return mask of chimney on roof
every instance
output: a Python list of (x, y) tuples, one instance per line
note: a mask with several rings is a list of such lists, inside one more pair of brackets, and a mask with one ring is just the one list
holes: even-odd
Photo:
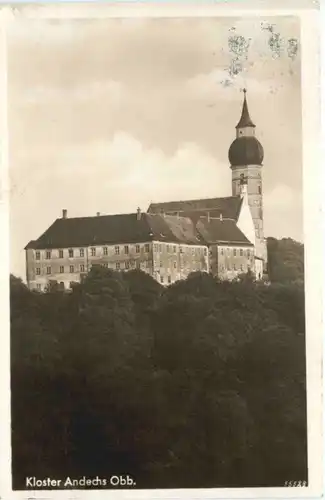
[(62, 218), (65, 219), (67, 218), (67, 211), (68, 210), (64, 209), (62, 211)]
[(207, 219), (209, 223), (210, 221), (210, 212), (207, 212)]
[(137, 213), (137, 220), (140, 220), (141, 218), (141, 210), (138, 206)]
[(99, 216), (100, 216), (100, 212), (97, 212), (96, 215)]
[(220, 219), (220, 221), (223, 221), (223, 216), (221, 212), (219, 217)]

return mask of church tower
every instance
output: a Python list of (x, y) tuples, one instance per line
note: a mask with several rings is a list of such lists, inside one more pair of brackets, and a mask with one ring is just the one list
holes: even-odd
[(255, 228), (256, 268), (257, 277), (261, 277), (267, 270), (267, 251), (266, 242), (264, 238), (263, 217), (263, 202), (262, 171), (264, 152), (262, 146), (255, 136), (255, 125), (251, 119), (249, 114), (246, 96), (246, 89), (244, 89), (244, 97), (241, 117), (236, 127), (236, 138), (231, 145), (229, 149), (229, 156), (230, 167), (232, 171), (232, 196), (242, 195), (243, 187), (247, 190), (247, 196)]

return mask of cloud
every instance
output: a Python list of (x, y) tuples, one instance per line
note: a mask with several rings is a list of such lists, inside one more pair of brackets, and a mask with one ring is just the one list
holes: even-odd
[[(195, 198), (203, 196), (216, 196), (229, 195), (231, 190), (229, 167), (220, 163), (203, 149), (195, 143), (182, 143), (173, 155), (167, 155), (159, 148), (146, 148), (136, 139), (125, 132), (121, 131), (116, 133), (111, 141), (99, 141), (74, 147), (58, 153), (55, 164), (44, 174), (43, 161), (40, 157), (33, 170), (20, 172), (19, 185), (21, 190), (12, 192), (12, 196), (19, 196), (19, 203), (22, 203), (22, 197), (28, 195), (28, 185), (33, 185), (38, 194), (37, 205), (45, 203), (59, 212), (61, 205), (69, 206), (77, 214), (87, 215), (100, 206), (102, 212), (115, 212), (134, 211), (139, 204), (144, 208), (152, 201), (187, 198)], [(81, 188), (83, 196), (76, 201), (75, 192)], [(13, 177), (12, 186), (16, 185)], [(49, 218), (47, 224), (52, 223)]]
[[(58, 160), (58, 164), (54, 175), (72, 177), (76, 174), (80, 176), (89, 176), (89, 170), (93, 168), (95, 186), (98, 191), (98, 196), (104, 199), (109, 191), (111, 196), (116, 196), (121, 199), (121, 193), (125, 193), (126, 199), (122, 202), (127, 205), (131, 199), (139, 198), (145, 204), (152, 199), (166, 199), (174, 196), (197, 197), (209, 192), (213, 195), (226, 194), (229, 189), (227, 182), (229, 168), (219, 163), (201, 147), (194, 143), (181, 143), (173, 155), (168, 155), (158, 148), (145, 148), (140, 141), (124, 131), (118, 131), (111, 141), (98, 141), (65, 151)], [(103, 180), (100, 186), (95, 179), (102, 176)], [(206, 182), (209, 177), (211, 184)]]
[(107, 80), (105, 81), (89, 81), (72, 86), (63, 88), (58, 86), (37, 86), (28, 88), (20, 94), (21, 103), (26, 104), (45, 104), (50, 105), (55, 104), (63, 104), (67, 102), (71, 103), (71, 99), (76, 102), (88, 101), (92, 99), (100, 100), (105, 99), (106, 104), (119, 105), (125, 96), (126, 89), (124, 85), (120, 82), (112, 80)]
[(217, 99), (215, 97), (234, 100), (234, 90), (239, 92), (242, 88), (247, 88), (250, 92), (266, 94), (268, 90), (268, 84), (260, 80), (254, 78), (246, 77), (245, 72), (232, 79), (227, 70), (215, 69), (213, 71), (197, 75), (187, 81), (186, 86), (189, 93), (192, 97), (201, 98), (205, 100)]

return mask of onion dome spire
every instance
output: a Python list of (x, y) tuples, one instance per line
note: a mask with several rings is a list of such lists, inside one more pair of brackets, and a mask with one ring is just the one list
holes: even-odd
[(236, 138), (230, 146), (228, 156), (231, 167), (254, 165), (262, 165), (264, 155), (264, 151), (262, 146), (255, 136), (255, 125), (252, 121), (249, 115), (246, 97), (246, 89), (244, 89), (244, 99), (241, 117), (236, 127)]
[(249, 127), (254, 127), (255, 129), (255, 125), (252, 121), (249, 114), (246, 96), (247, 91), (244, 87), (243, 91), (244, 95), (244, 99), (243, 104), (241, 117), (236, 127), (236, 129), (240, 128)]

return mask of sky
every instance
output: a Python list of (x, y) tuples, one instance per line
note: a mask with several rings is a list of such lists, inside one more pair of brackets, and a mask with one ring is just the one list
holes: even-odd
[(214, 17), (197, 19), (193, 18), (55, 20), (18, 18), (11, 26), (8, 36), (8, 99), (11, 272), (25, 278), (24, 246), (32, 239), (37, 239), (67, 208), (69, 217), (134, 212), (139, 207), (144, 211), (153, 202), (231, 195), (231, 173), (228, 160), (228, 149), (235, 136), (235, 128), (240, 116), (243, 97), (242, 89), (246, 87), (250, 115), (256, 125), (256, 135), (264, 147), (263, 179), (265, 236), (291, 237), (303, 242), (302, 211), (302, 152), (299, 20), (293, 17), (251, 18)]

